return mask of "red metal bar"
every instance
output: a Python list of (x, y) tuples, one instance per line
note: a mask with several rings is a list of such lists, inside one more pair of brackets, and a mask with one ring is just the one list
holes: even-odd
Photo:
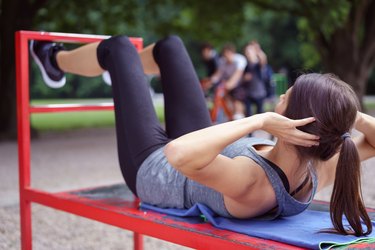
[[(85, 34), (65, 33), (51, 32), (27, 31), (18, 31), (22, 37), (26, 40), (45, 40), (58, 42), (71, 43), (87, 43), (101, 41), (101, 40), (109, 38), (110, 36), (97, 35)], [(143, 39), (141, 38), (137, 38), (129, 37), (130, 40), (138, 50), (143, 49)]]
[(129, 202), (122, 202), (121, 206), (113, 206), (104, 204), (100, 201), (96, 201), (90, 200), (66, 193), (61, 193), (53, 194), (34, 189), (25, 191), (32, 201), (43, 205), (81, 216), (125, 229), (147, 235), (178, 244), (197, 249), (269, 249), (271, 244), (273, 249), (301, 249), (301, 248), (278, 242), (256, 238), (215, 228), (209, 224), (195, 224), (182, 222), (168, 218), (161, 214), (150, 212), (145, 213), (139, 210), (137, 201)]
[(134, 232), (133, 237), (134, 246), (134, 250), (142, 250), (143, 248), (143, 235), (136, 232)]
[[(133, 236), (134, 250), (143, 250), (143, 236), (137, 232), (134, 232)], [(140, 204), (140, 199), (137, 197), (135, 197), (135, 202), (136, 204)]]
[[(98, 221), (126, 229), (134, 231), (134, 249), (141, 250), (143, 246), (141, 234), (145, 234), (179, 244), (199, 249), (302, 249), (297, 247), (277, 242), (261, 239), (217, 229), (208, 224), (190, 224), (166, 218), (163, 215), (151, 212), (144, 213), (137, 208), (138, 201), (126, 202), (117, 207), (98, 201), (97, 202), (66, 193), (53, 194), (30, 188), (30, 113), (59, 112), (97, 110), (113, 110), (113, 104), (83, 104), (35, 106), (29, 106), (29, 67), (28, 40), (49, 40), (65, 42), (76, 42), (85, 43), (99, 41), (109, 37), (105, 36), (58, 33), (23, 31), (18, 31), (16, 35), (16, 63), (17, 97), (18, 139), (19, 161), (20, 212), (21, 222), (21, 246), (23, 250), (32, 249), (31, 201), (50, 207)], [(137, 49), (143, 49), (142, 39), (136, 38), (131, 38)]]
[[(87, 43), (100, 41), (110, 37), (108, 36), (75, 34), (48, 32), (21, 31), (16, 31), (15, 36), (16, 72), (17, 101), (18, 137), (19, 167), (20, 213), (21, 235), (21, 248), (24, 250), (32, 250), (32, 234), (31, 211), (31, 206), (29, 194), (26, 190), (30, 190), (30, 136), (30, 112), (51, 112), (74, 111), (101, 110), (113, 110), (113, 105), (102, 104), (90, 105), (53, 106), (51, 107), (46, 106), (42, 107), (38, 106), (34, 107), (30, 107), (29, 90), (29, 63), (28, 40), (46, 40), (59, 42), (80, 43)], [(139, 51), (143, 48), (143, 38), (130, 38), (130, 40)]]
[(32, 242), (31, 208), (30, 201), (24, 191), (24, 190), (30, 186), (30, 130), (29, 107), (29, 76), (28, 40), (21, 33), (17, 32), (15, 37), (16, 45), (16, 71), (17, 103), (18, 135), (19, 168), (20, 207), (21, 239), (21, 245), (23, 250), (28, 250), (32, 248), (31, 242)]

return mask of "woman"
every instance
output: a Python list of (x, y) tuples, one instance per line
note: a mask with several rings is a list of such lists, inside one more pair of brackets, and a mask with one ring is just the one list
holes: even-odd
[[(66, 72), (95, 77), (108, 70), (112, 79), (119, 161), (123, 175), (128, 186), (142, 201), (163, 207), (187, 208), (198, 202), (205, 204), (221, 216), (240, 218), (290, 216), (304, 211), (310, 203), (316, 191), (334, 183), (331, 205), (331, 215), (334, 227), (339, 233), (346, 234), (365, 235), (371, 233), (372, 227), (361, 198), (360, 188), (359, 161), (375, 156), (375, 119), (357, 111), (358, 104), (355, 95), (348, 85), (330, 75), (309, 74), (299, 77), (294, 86), (282, 95), (274, 113), (265, 113), (218, 125), (212, 126), (198, 79), (194, 71), (193, 66), (181, 40), (173, 35), (146, 48), (138, 54), (126, 36), (117, 36), (101, 42), (89, 44), (72, 51), (64, 51), (50, 43), (36, 42), (31, 45), (32, 54), (45, 75), (58, 83)], [(166, 131), (162, 129), (155, 114), (144, 73), (160, 73), (164, 91)], [(277, 143), (256, 138), (240, 139), (257, 129), (265, 130), (278, 138)], [(364, 134), (352, 140), (349, 132), (354, 127)], [(346, 230), (341, 223), (344, 214), (348, 219), (353, 230)], [(367, 228), (362, 228), (361, 219)]]

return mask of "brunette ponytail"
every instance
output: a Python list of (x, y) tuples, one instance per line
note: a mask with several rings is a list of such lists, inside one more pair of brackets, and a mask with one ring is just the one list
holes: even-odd
[[(351, 138), (345, 138), (344, 136), (343, 140), (337, 166), (335, 180), (332, 193), (330, 205), (330, 215), (334, 228), (338, 233), (346, 235), (349, 234), (357, 236), (369, 235), (372, 231), (372, 223), (366, 211), (362, 198), (360, 168), (360, 161), (357, 149)], [(342, 220), (344, 215), (345, 215), (352, 229), (345, 229)], [(367, 228), (365, 232), (362, 227), (362, 221), (366, 226)]]
[[(320, 162), (328, 161), (339, 152), (339, 157), (336, 169), (336, 173), (330, 206), (330, 216), (334, 229), (322, 230), (321, 232), (332, 232), (346, 235), (350, 234), (358, 236), (367, 235), (372, 232), (372, 224), (366, 210), (362, 199), (360, 169), (360, 159), (357, 149), (348, 132), (352, 129), (355, 121), (359, 104), (355, 92), (351, 89), (349, 85), (330, 74), (313, 74), (302, 75), (297, 79), (289, 95), (287, 102), (287, 106), (284, 112), (285, 116), (292, 119), (300, 119), (308, 117), (315, 117), (317, 121), (298, 128), (302, 131), (320, 136), (319, 145), (315, 147), (308, 147), (296, 146), (297, 153), (302, 162), (309, 160), (316, 160)], [(343, 225), (343, 219), (344, 215), (348, 221), (350, 226)]]

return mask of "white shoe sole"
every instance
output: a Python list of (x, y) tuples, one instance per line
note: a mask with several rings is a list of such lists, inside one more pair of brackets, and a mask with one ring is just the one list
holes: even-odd
[(61, 80), (57, 81), (55, 81), (50, 78), (49, 77), (44, 68), (41, 62), (36, 54), (34, 53), (33, 48), (34, 41), (31, 41), (30, 46), (30, 51), (32, 56), (34, 60), (38, 66), (42, 74), (42, 77), (46, 85), (51, 88), (60, 88), (64, 86), (66, 82), (66, 77), (64, 76)]
[(108, 71), (104, 71), (102, 75), (102, 78), (105, 83), (110, 86), (112, 85), (111, 79), (110, 75)]

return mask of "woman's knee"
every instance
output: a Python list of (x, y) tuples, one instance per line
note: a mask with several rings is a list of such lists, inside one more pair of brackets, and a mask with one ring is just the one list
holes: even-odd
[(100, 66), (104, 69), (108, 70), (108, 62), (112, 60), (118, 60), (115, 58), (128, 57), (133, 55), (134, 56), (138, 54), (138, 53), (135, 47), (131, 42), (127, 36), (123, 35), (118, 35), (120, 36), (114, 36), (108, 39), (102, 41), (99, 45), (97, 51), (98, 59)]
[(156, 53), (172, 53), (177, 50), (180, 50), (185, 47), (184, 46), (183, 42), (179, 36), (173, 35), (171, 35), (157, 42), (155, 46), (154, 51), (156, 50)]
[(127, 48), (136, 50), (134, 45), (133, 45), (128, 37), (124, 35), (117, 35), (119, 36), (114, 36), (106, 40), (106, 44), (109, 49), (112, 50), (116, 50), (114, 51), (119, 52), (123, 49), (127, 49)]

